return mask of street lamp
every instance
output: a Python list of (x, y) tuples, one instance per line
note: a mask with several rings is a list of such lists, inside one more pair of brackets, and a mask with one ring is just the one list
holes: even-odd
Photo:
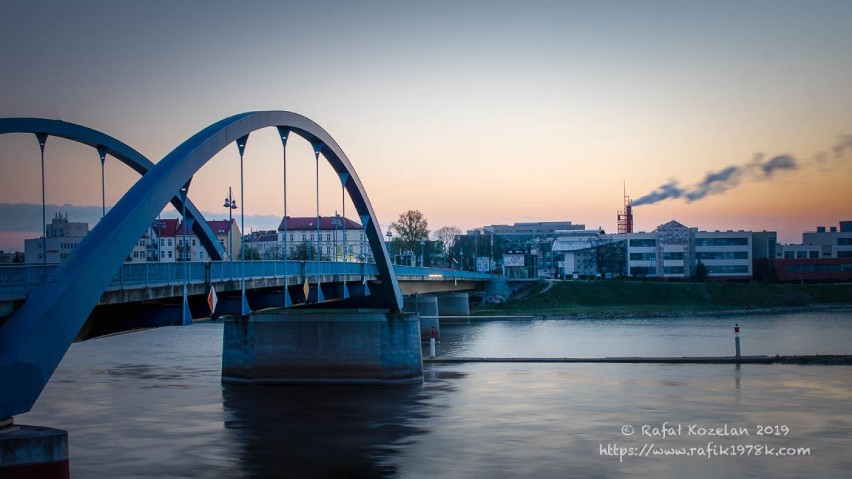
[(160, 218), (158, 217), (157, 221), (153, 224), (157, 227), (157, 237), (156, 241), (157, 249), (157, 262), (160, 262), (162, 257), (161, 248), (161, 230), (164, 224)]
[(232, 195), (232, 189), (233, 188), (229, 187), (228, 195), (225, 199), (223, 206), (228, 209), (229, 219), (228, 229), (227, 230), (228, 234), (229, 264), (230, 262), (231, 279), (233, 279), (233, 269), (232, 246), (232, 226), (233, 222), (232, 215), (232, 210), (237, 208), (237, 204), (235, 200)]
[(187, 251), (187, 240), (186, 235), (187, 231), (186, 204), (188, 191), (186, 185), (180, 189), (182, 205), (183, 235), (183, 264), (184, 262), (183, 286), (182, 324), (187, 325), (192, 324), (192, 319), (188, 304), (188, 296), (187, 292), (188, 286), (188, 274)]
[(332, 220), (335, 229), (334, 232), (334, 261), (337, 262), (338, 254), (338, 228), (342, 223), (339, 215), (335, 211), (335, 216)]
[(420, 265), (422, 269), (425, 266), (424, 263), (424, 254), (425, 238), (421, 236), (420, 240), (421, 250), (420, 261)]
[(387, 244), (388, 254), (391, 258), (391, 262), (392, 261), (391, 242), (392, 238), (392, 234), (389, 227), (386, 233), (386, 235), (388, 239)]

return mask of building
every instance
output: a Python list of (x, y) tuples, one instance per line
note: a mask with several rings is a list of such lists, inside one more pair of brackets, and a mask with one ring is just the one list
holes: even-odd
[(458, 252), (460, 257), (454, 260), (459, 261), (463, 269), (491, 270), (491, 260), (495, 261), (493, 271), (501, 272), (511, 279), (535, 279), (556, 277), (560, 274), (557, 258), (552, 249), (553, 244), (559, 235), (569, 231), (584, 231), (586, 226), (579, 224), (574, 224), (570, 221), (556, 221), (552, 222), (524, 222), (511, 225), (503, 224), (486, 226), (468, 231), (466, 237), (461, 239), (461, 244), (466, 246)]
[(179, 219), (159, 219), (154, 221), (148, 231), (149, 242), (148, 243), (148, 260), (155, 262), (175, 262), (176, 258), (176, 250), (175, 233), (178, 228), (179, 223)]
[(126, 259), (125, 262), (132, 263), (143, 263), (148, 261), (148, 246), (151, 240), (146, 232), (136, 243)]
[(603, 277), (621, 277), (624, 273), (624, 267), (623, 240), (618, 238), (618, 235), (608, 235), (599, 230), (572, 230), (561, 232), (552, 245), (552, 252), (556, 260), (558, 278)]
[[(319, 246), (322, 259), (332, 261), (342, 261), (355, 262), (373, 262), (373, 255), (366, 239), (363, 227), (358, 223), (349, 219), (338, 216), (319, 217), (319, 229), (317, 225), (317, 217), (287, 217), (282, 219), (277, 230), (278, 240), (283, 251), (285, 239), (285, 220), (287, 229), (286, 233), (287, 247), (289, 251), (289, 257), (295, 259), (307, 259), (311, 258), (316, 247)], [(317, 240), (318, 229), (320, 236)]]
[(830, 227), (827, 231), (824, 226), (817, 227), (815, 231), (803, 233), (801, 244), (789, 244), (779, 245), (774, 263), (774, 273), (779, 281), (852, 281), (852, 221), (841, 221), (839, 230), (835, 227)]
[(50, 224), (46, 225), (46, 236), (32, 239), (25, 239), (24, 257), (26, 263), (47, 263), (56, 264), (66, 259), (89, 232), (88, 223), (78, 222), (68, 222), (67, 213), (64, 217), (58, 212)]
[(225, 253), (225, 259), (238, 257), (241, 246), (241, 233), (239, 227), (236, 223), (236, 220), (231, 219), (230, 221), (226, 220), (215, 220), (207, 221), (210, 227), (224, 249)]
[[(145, 235), (148, 239), (147, 244), (147, 261), (156, 262), (169, 262), (182, 261), (184, 254), (183, 232), (184, 224), (180, 219), (158, 219), (153, 222)], [(233, 220), (209, 220), (208, 224), (224, 249), (226, 260), (232, 250), (234, 253), (234, 257), (238, 257), (241, 244), (239, 228)], [(187, 229), (187, 260), (192, 261), (210, 261), (209, 255), (191, 229)]]
[(685, 279), (693, 276), (699, 263), (705, 267), (709, 278), (721, 280), (750, 280), (753, 275), (753, 262), (755, 258), (767, 259), (776, 247), (769, 245), (777, 236), (775, 232), (766, 232), (758, 233), (759, 244), (755, 247), (753, 240), (755, 234), (750, 231), (700, 231), (696, 228), (689, 228), (676, 221), (670, 221), (650, 233), (642, 232), (615, 236), (626, 241), (627, 276), (637, 278)]

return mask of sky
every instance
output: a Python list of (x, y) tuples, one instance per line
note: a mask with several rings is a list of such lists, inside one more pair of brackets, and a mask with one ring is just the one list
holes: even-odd
[[(852, 219), (852, 2), (844, 1), (467, 1), (463, 2), (299, 1), (0, 1), (0, 117), (44, 117), (82, 124), (120, 139), (156, 162), (200, 129), (232, 114), (257, 110), (289, 110), (307, 116), (327, 130), (348, 155), (367, 192), (383, 230), (405, 210), (422, 210), (432, 231), (442, 226), (474, 227), (528, 221), (570, 221), (614, 233), (625, 190), (635, 202), (635, 230), (649, 231), (672, 219), (703, 230), (775, 230), (783, 243), (800, 242), (802, 232)], [(270, 129), (251, 134), (245, 154), (245, 192), (239, 192), (239, 159), (236, 146), (223, 150), (195, 175), (189, 196), (210, 220), (227, 217), (222, 203), (231, 186), (248, 229), (275, 228), (283, 212), (283, 177), (280, 142)], [(0, 135), (0, 249), (15, 250), (41, 230), (40, 150), (33, 135)], [(70, 220), (97, 221), (101, 204), (100, 162), (93, 148), (52, 137), (45, 148), (47, 210), (67, 212)], [(288, 213), (292, 216), (316, 215), (315, 163), (310, 145), (301, 140), (287, 143)], [(120, 199), (139, 176), (114, 158), (106, 158), (106, 208)], [(320, 214), (329, 215), (342, 210), (341, 187), (329, 165), (320, 162)]]

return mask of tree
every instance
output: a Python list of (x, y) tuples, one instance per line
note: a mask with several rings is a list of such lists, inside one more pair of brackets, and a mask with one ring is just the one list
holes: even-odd
[(249, 244), (245, 244), (242, 248), (240, 258), (244, 257), (250, 260), (261, 260), (260, 255), (257, 249), (253, 248)]
[(443, 226), (433, 233), (434, 238), (442, 243), (443, 251), (446, 256), (448, 262), (449, 254), (456, 242), (459, 235), (461, 235), (461, 230), (455, 226)]
[(306, 241), (302, 241), (301, 243), (298, 243), (294, 250), (290, 255), (290, 258), (296, 260), (309, 260), (313, 258), (315, 249), (313, 245), (314, 244), (310, 244)]
[(410, 210), (399, 215), (399, 219), (395, 222), (391, 224), (391, 228), (396, 231), (405, 248), (412, 251), (416, 249), (419, 251), (421, 237), (426, 240), (429, 236), (428, 223), (421, 212), (417, 210)]
[(696, 282), (707, 282), (708, 278), (708, 271), (705, 265), (699, 260), (695, 268), (694, 277)]
[(626, 244), (622, 241), (615, 241), (599, 239), (593, 241), (596, 266), (597, 272), (604, 276), (609, 273), (615, 276), (622, 276), (626, 268)]

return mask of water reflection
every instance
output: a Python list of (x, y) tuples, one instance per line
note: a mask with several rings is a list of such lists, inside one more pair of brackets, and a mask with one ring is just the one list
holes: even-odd
[[(31, 412), (16, 418), (16, 422), (62, 428), (69, 431), (72, 477), (418, 477), (682, 477), (687, 471), (691, 477), (848, 477), (852, 466), (852, 418), (847, 412), (852, 391), (852, 366), (596, 364), (490, 364), (426, 365), (424, 385), (382, 388), (348, 387), (251, 387), (221, 384), (222, 324), (197, 324), (192, 327), (164, 328), (74, 344)], [(458, 355), (492, 355), (496, 344), (510, 349), (502, 355), (526, 356), (583, 353), (601, 355), (635, 352), (660, 340), (699, 355), (713, 332), (728, 350), (734, 349), (727, 318), (679, 322), (678, 318), (642, 324), (541, 321), (520, 325), (498, 323), (446, 328), (440, 347), (454, 349)], [(719, 444), (812, 448), (812, 456), (787, 458), (765, 457), (660, 457), (624, 459), (600, 454), (601, 445), (640, 446), (646, 442), (668, 447), (703, 446), (711, 439), (704, 437), (653, 438), (622, 434), (622, 426), (660, 425), (665, 422), (714, 426), (786, 425), (791, 432), (783, 437), (712, 438)], [(828, 316), (798, 315), (749, 318), (749, 345), (761, 340), (784, 352), (805, 350), (820, 354), (836, 348), (847, 353), (852, 336), (848, 313)], [(795, 342), (792, 334), (777, 335), (772, 324), (807, 340)], [(654, 349), (655, 355), (676, 355), (675, 349)], [(677, 330), (680, 340), (673, 341), (668, 330)]]
[(424, 391), (421, 385), (394, 387), (323, 386), (267, 386), (225, 385), (222, 392), (225, 412), (225, 427), (231, 437), (228, 441), (239, 446), (239, 467), (247, 476), (286, 477), (372, 478), (393, 476), (398, 472), (392, 460), (399, 447), (411, 442), (412, 438), (427, 431), (415, 425), (414, 421), (427, 413), (419, 406)]

